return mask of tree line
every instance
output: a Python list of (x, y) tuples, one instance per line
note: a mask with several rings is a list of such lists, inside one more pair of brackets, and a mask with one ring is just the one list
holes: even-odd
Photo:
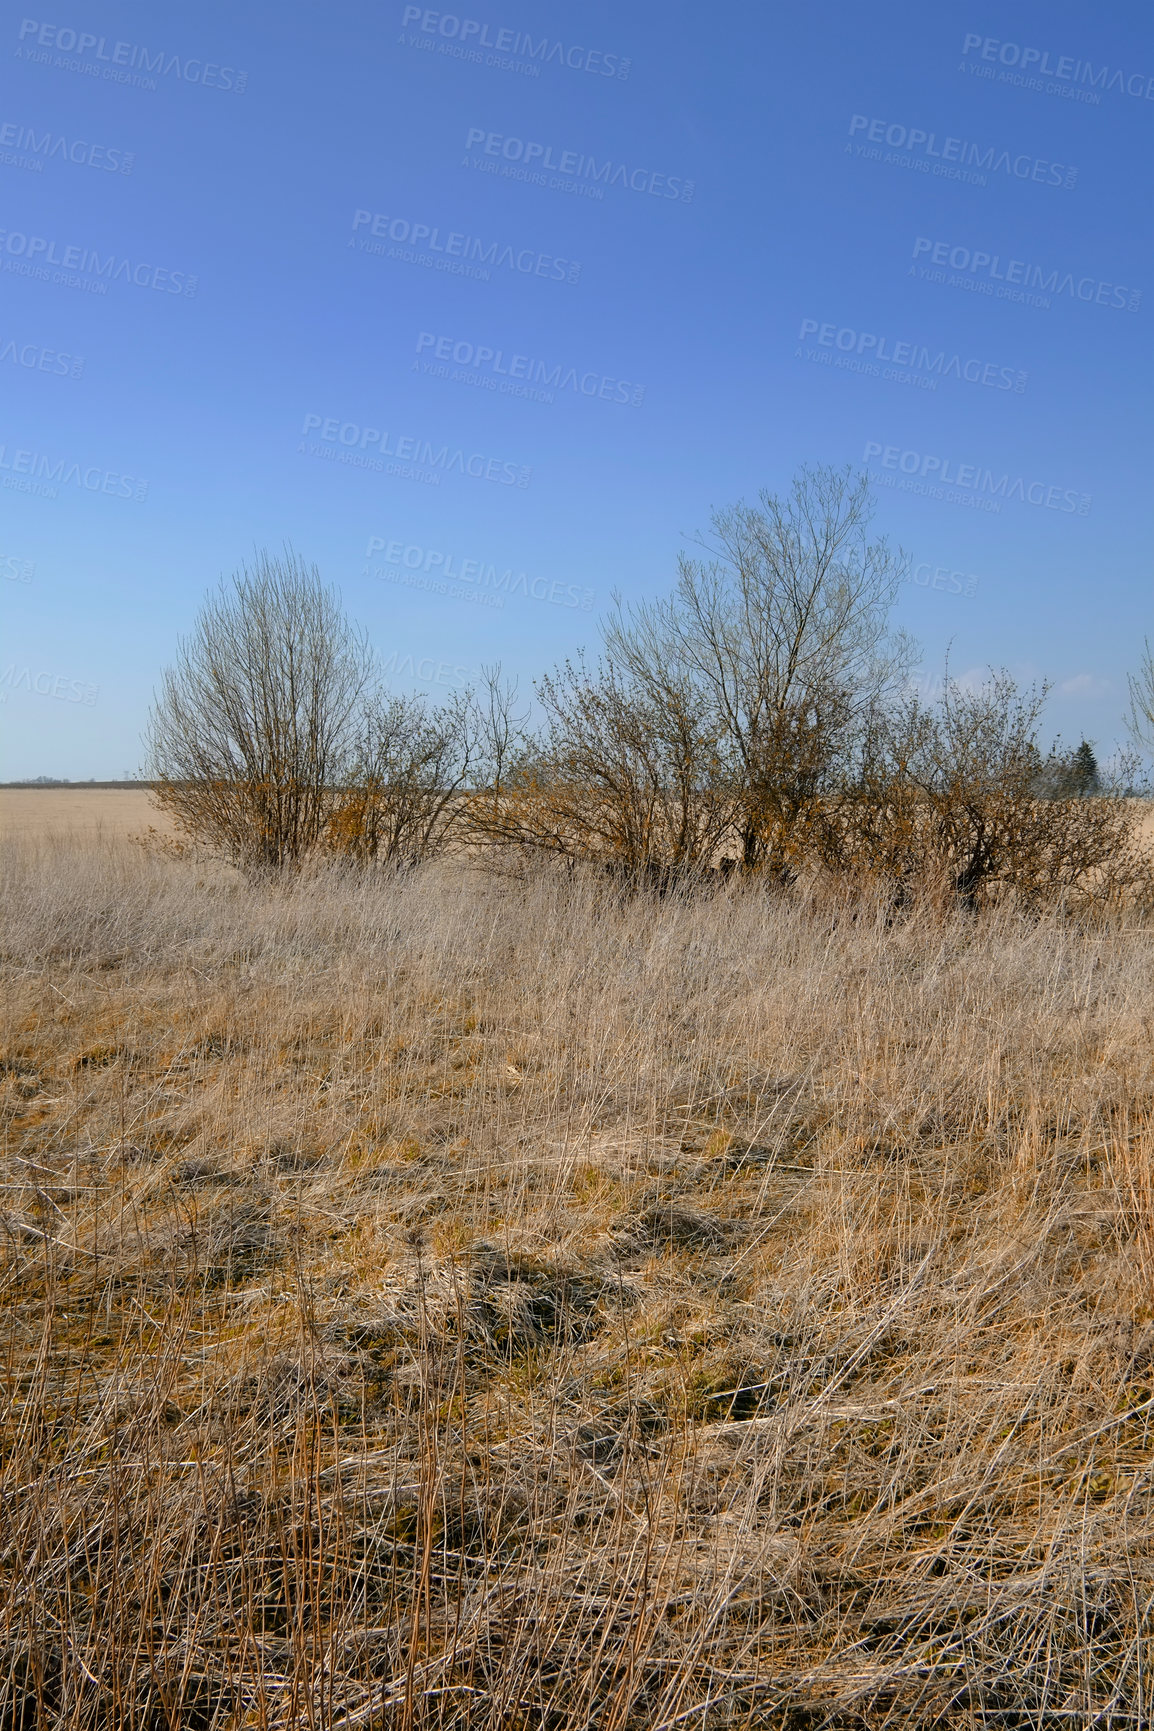
[[(897, 901), (944, 895), (972, 908), (1008, 893), (1027, 904), (1150, 896), (1154, 863), (1140, 840), (1142, 811), (1133, 798), (1136, 755), (1104, 780), (1089, 742), (1070, 754), (1039, 740), (1046, 686), (1023, 689), (1003, 671), (976, 689), (947, 675), (937, 702), (929, 703), (911, 685), (917, 647), (890, 623), (904, 561), (873, 529), (869, 482), (845, 470), (803, 468), (787, 493), (716, 512), (664, 599), (628, 604), (615, 597), (595, 657), (568, 660), (538, 680), (528, 708), (496, 667), (477, 686), (438, 703), (383, 688), (367, 638), (345, 618), (336, 594), (296, 554), (261, 555), (210, 596), (160, 685), (147, 732), (147, 774), (182, 838), (253, 874), (290, 870), (317, 856), (408, 867), (452, 851), (506, 866), (544, 856), (659, 890), (735, 875), (785, 888), (816, 875), (885, 881)], [(1131, 686), (1130, 732), (1136, 746), (1154, 746), (1154, 665), (1149, 651)]]

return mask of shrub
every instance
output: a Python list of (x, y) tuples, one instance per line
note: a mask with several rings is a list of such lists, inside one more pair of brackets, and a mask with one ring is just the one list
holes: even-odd
[(175, 664), (166, 671), (147, 731), (149, 774), (157, 801), (184, 835), (248, 872), (296, 866), (316, 845), (332, 813), (333, 789), (344, 778), (358, 705), (370, 679), (372, 660), (365, 639), (344, 620), (336, 594), (322, 584), (317, 571), (288, 551), (279, 560), (261, 552), (252, 570), (243, 567), (205, 603), (190, 637), (181, 642)]

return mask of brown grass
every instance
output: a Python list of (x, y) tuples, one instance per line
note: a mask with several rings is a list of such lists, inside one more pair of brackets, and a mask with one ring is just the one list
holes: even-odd
[(1154, 1434), (1154, 932), (989, 920), (887, 924), (868, 910), (729, 892), (695, 902), (616, 899), (552, 878), (517, 886), (456, 867), (402, 880), (329, 871), (276, 891), (109, 841), (40, 847), (31, 839), (7, 847), (0, 920), (10, 986), (4, 1012), (2, 1606), (0, 1726), (626, 1729), (1147, 1725)]
[(146, 832), (150, 826), (165, 834), (175, 833), (168, 819), (157, 810), (147, 787), (89, 788), (74, 785), (59, 787), (0, 787), (0, 836), (62, 840), (72, 837), (128, 837)]

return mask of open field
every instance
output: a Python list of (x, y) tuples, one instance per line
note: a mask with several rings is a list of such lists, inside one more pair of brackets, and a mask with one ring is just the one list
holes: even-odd
[(111, 832), (51, 844), (29, 815), (41, 799), (78, 811), (82, 790), (29, 791), (3, 858), (3, 1416), (0, 1725), (7, 1727), (452, 1727), (619, 1731), (730, 1727), (1139, 1726), (1154, 1718), (1148, 1647), (1154, 1592), (1154, 931), (990, 918), (887, 923), (866, 904), (793, 902), (743, 888), (691, 901), (617, 898), (550, 875), (522, 884), (446, 866), (406, 878), (332, 871), (277, 888), (248, 889), (225, 870), (154, 858)]
[(68, 785), (55, 787), (0, 787), (0, 838), (89, 836), (126, 837), (144, 834), (150, 826), (165, 835), (172, 832), (168, 819), (157, 810), (146, 787), (86, 787)]
[[(176, 834), (170, 818), (156, 807), (146, 787), (55, 787), (0, 787), (0, 839), (24, 838), (63, 841), (72, 838), (131, 838), (145, 835), (150, 828), (163, 836)], [(1154, 845), (1154, 807), (1150, 808), (1141, 826), (1140, 834), (1146, 845)]]

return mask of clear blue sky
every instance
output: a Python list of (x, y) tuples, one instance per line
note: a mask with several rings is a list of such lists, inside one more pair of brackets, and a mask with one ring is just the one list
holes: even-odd
[(42, 0), (0, 26), (0, 440), (1, 776), (115, 777), (140, 763), (139, 735), (157, 676), (208, 587), (257, 546), (290, 541), (337, 584), (401, 686), (437, 690), (498, 658), (524, 680), (595, 637), (609, 593), (656, 594), (713, 507), (787, 484), (801, 461), (867, 464), (878, 479), (878, 523), (914, 560), (899, 617), (924, 644), (926, 676), (995, 664), (1056, 681), (1049, 726), (1108, 746), (1119, 733), (1126, 674), (1154, 626), (1150, 492), (1154, 16), (1147, 5), (925, 3), (702, 6), (466, 0), (457, 12), (359, 0), (144, 4)]

